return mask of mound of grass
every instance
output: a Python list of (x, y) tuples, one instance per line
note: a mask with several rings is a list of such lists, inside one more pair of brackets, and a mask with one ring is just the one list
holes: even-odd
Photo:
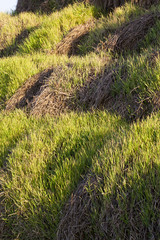
[[(35, 55), (19, 56), (15, 56), (7, 58), (0, 59), (0, 103), (3, 107), (6, 101), (10, 99), (10, 98), (25, 82), (29, 78), (34, 75), (43, 71), (44, 69), (54, 67), (54, 75), (51, 76), (49, 80), (49, 85), (51, 89), (54, 89), (57, 84), (59, 89), (65, 92), (71, 92), (75, 89), (83, 85), (87, 81), (89, 77), (97, 75), (103, 69), (103, 65), (107, 63), (103, 60), (106, 58), (109, 65), (110, 61), (110, 57), (104, 54), (103, 58), (94, 54), (89, 55), (84, 58), (74, 57), (69, 59), (67, 56), (63, 56), (39, 54), (33, 54)], [(21, 90), (18, 91), (21, 92)]]
[(112, 12), (106, 16), (102, 16), (96, 23), (94, 28), (89, 34), (86, 38), (84, 42), (83, 40), (79, 45), (79, 50), (80, 54), (85, 55), (83, 54), (88, 54), (88, 52), (93, 51), (101, 41), (104, 41), (121, 26), (127, 23), (132, 19), (134, 19), (140, 15), (144, 14), (145, 10), (139, 7), (140, 6), (132, 5), (131, 3), (127, 3), (123, 6), (117, 8)]

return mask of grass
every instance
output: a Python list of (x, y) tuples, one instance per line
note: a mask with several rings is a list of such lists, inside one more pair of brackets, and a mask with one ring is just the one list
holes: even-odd
[[(159, 50), (160, 38), (160, 27), (159, 20), (147, 34), (139, 46), (139, 50), (122, 56), (103, 51), (99, 52), (94, 50), (98, 43), (111, 35), (119, 27), (140, 15), (152, 11), (156, 11), (156, 7), (146, 10), (130, 4), (126, 4), (107, 15), (103, 14), (93, 6), (75, 3), (57, 12), (48, 15), (41, 15), (25, 13), (12, 17), (6, 14), (0, 14), (0, 23), (2, 27), (0, 45), (2, 56), (0, 60), (0, 103), (1, 107), (0, 118), (0, 164), (1, 168), (0, 177), (4, 210), (3, 218), (9, 231), (3, 232), (3, 239), (55, 239), (57, 228), (63, 212), (63, 207), (76, 188), (81, 179), (89, 172), (101, 180), (99, 191), (101, 196), (98, 203), (94, 203), (91, 212), (92, 225), (90, 234), (86, 233), (87, 239), (95, 239), (96, 236), (108, 239), (160, 239), (158, 225), (160, 215), (159, 211), (160, 183), (159, 172), (160, 116), (159, 112), (136, 122), (127, 122), (118, 115), (102, 110), (86, 112), (71, 112), (55, 117), (47, 116), (38, 118), (27, 115), (19, 109), (9, 113), (4, 110), (5, 103), (28, 78), (50, 67), (54, 67), (54, 74), (50, 80), (50, 86), (53, 90), (56, 84), (65, 92), (74, 94), (90, 80), (100, 79), (104, 72), (112, 70), (118, 65), (119, 71), (114, 80), (111, 91), (111, 96), (115, 99), (122, 95), (127, 99), (138, 96), (139, 101), (143, 101), (147, 98), (151, 100), (158, 94), (160, 85), (160, 74), (159, 55), (153, 63), (151, 57), (154, 50)], [(60, 56), (50, 53), (72, 28), (93, 19), (96, 25), (79, 45), (79, 56)], [(17, 42), (17, 38), (26, 28), (29, 33), (26, 37)], [(125, 78), (121, 74), (124, 65), (126, 73)]]
[(21, 41), (23, 41), (25, 36), (24, 36), (23, 32), (28, 30), (28, 32), (32, 31), (30, 30), (36, 28), (42, 23), (42, 20), (44, 20), (45, 16), (38, 15), (31, 13), (22, 13), (16, 16), (12, 16), (8, 14), (0, 13), (0, 24), (1, 28), (0, 37), (0, 49), (1, 53), (0, 54), (1, 56), (6, 55), (6, 56), (10, 54), (11, 52), (11, 46), (15, 48), (17, 44), (16, 39), (17, 38), (21, 36)]
[[(131, 96), (133, 91), (137, 91), (140, 95), (141, 98), (154, 96), (153, 95), (153, 93), (157, 92), (159, 88), (160, 80), (160, 71), (159, 60), (159, 56), (155, 57), (155, 60), (152, 60), (150, 56), (152, 56), (153, 50), (153, 48), (142, 54), (140, 56), (136, 54), (132, 57), (128, 57), (127, 62), (126, 60), (122, 60), (123, 63), (126, 64), (127, 68), (127, 75), (128, 73), (127, 81), (124, 81), (121, 77), (117, 77), (117, 80), (114, 85), (114, 92), (119, 93), (123, 91), (124, 94)], [(153, 65), (152, 61), (155, 61)]]
[(33, 75), (55, 64), (55, 66), (58, 61), (64, 62), (66, 58), (57, 57), (53, 55), (48, 55), (46, 58), (46, 55), (40, 54), (34, 54), (36, 55), (20, 56), (15, 56), (7, 58), (0, 59), (0, 80), (1, 78), (0, 85), (0, 100), (3, 104), (4, 100), (8, 100), (15, 92), (25, 81), (26, 80)]
[(124, 6), (113, 9), (115, 10), (106, 16), (104, 14), (96, 23), (94, 28), (89, 34), (86, 38), (84, 42), (83, 40), (79, 45), (79, 53), (83, 55), (88, 54), (89, 52), (94, 50), (94, 49), (100, 41), (104, 41), (118, 28), (123, 25), (127, 23), (132, 19), (134, 19), (140, 15), (144, 14), (145, 10), (137, 6), (130, 3), (126, 3)]
[[(154, 27), (150, 29), (142, 43), (139, 46), (139, 52), (135, 52), (131, 55), (127, 56), (127, 58), (121, 57), (119, 61), (120, 63), (119, 73), (116, 78), (117, 78), (113, 86), (113, 94), (118, 95), (122, 93), (128, 98), (132, 98), (135, 93), (138, 97), (140, 102), (144, 102), (147, 99), (152, 102), (152, 100), (157, 94), (159, 90), (160, 82), (160, 76), (159, 53), (157, 56), (153, 56), (156, 51), (158, 52), (160, 40), (160, 36), (159, 32), (160, 28), (160, 21), (157, 21)], [(122, 66), (126, 66), (127, 77), (124, 81), (123, 75), (121, 73)]]
[(98, 10), (96, 10), (96, 8), (92, 6), (86, 6), (82, 3), (83, 4), (75, 4), (66, 8), (65, 8), (59, 12), (54, 13), (47, 18), (42, 24), (40, 28), (33, 32), (29, 37), (23, 44), (19, 46), (19, 51), (17, 51), (21, 54), (28, 53), (33, 53), (38, 51), (42, 51), (47, 52), (45, 51), (55, 50), (56, 44), (62, 40), (63, 36), (67, 34), (71, 29), (78, 25), (83, 24), (88, 21), (93, 19), (94, 18), (99, 16)]
[[(107, 236), (113, 236), (108, 239), (113, 239), (112, 237), (115, 236), (115, 239), (128, 239), (132, 237), (135, 239), (140, 239), (144, 234), (147, 240), (153, 235), (157, 240), (160, 237), (158, 228), (156, 228), (158, 220), (160, 215), (158, 203), (160, 194), (159, 187), (160, 183), (159, 172), (160, 171), (159, 164), (159, 145), (160, 141), (159, 122), (160, 115), (158, 114), (152, 116), (141, 122), (134, 123), (128, 131), (123, 130), (118, 138), (113, 138), (109, 145), (107, 144), (104, 148), (99, 157), (95, 159), (94, 166), (94, 170), (98, 176), (104, 176), (103, 195), (102, 210), (101, 214), (102, 218), (100, 221), (105, 221), (107, 226), (110, 231)], [(117, 225), (118, 228), (113, 227)], [(114, 211), (114, 217), (112, 214)]]
[(38, 124), (38, 121), (36, 120), (26, 118), (28, 117), (22, 112), (18, 111), (15, 113), (16, 112), (9, 114), (4, 114), (3, 111), (0, 115), (0, 123), (1, 127), (0, 132), (1, 139), (0, 146), (0, 165), (1, 167), (5, 165), (7, 163), (6, 159), (8, 155), (8, 154), (12, 152), (12, 150), (18, 141), (24, 137), (27, 133), (27, 132), (31, 131), (32, 127), (37, 124)]
[[(84, 58), (75, 57), (69, 58), (66, 56), (49, 55), (51, 54), (46, 55), (41, 53), (38, 53), (33, 55), (19, 56), (15, 56), (7, 58), (0, 59), (0, 103), (3, 107), (5, 101), (7, 101), (26, 80), (37, 73), (42, 71), (47, 68), (51, 67), (55, 67), (55, 77), (51, 78), (50, 85), (53, 89), (56, 82), (59, 84), (60, 88), (67, 92), (67, 91), (71, 91), (77, 87), (84, 84), (87, 81), (89, 74), (95, 75), (102, 71), (105, 63), (104, 60), (106, 57), (109, 65), (110, 59), (109, 55), (103, 54), (103, 58), (94, 54), (89, 55)], [(59, 69), (57, 73), (56, 68)]]
[[(110, 141), (114, 134), (117, 134), (117, 128), (124, 122), (119, 118), (108, 114), (104, 112), (81, 114), (76, 114), (72, 113), (56, 120), (50, 117), (40, 119), (37, 124), (35, 119), (29, 118), (25, 123), (23, 114), (17, 111), (14, 117), (13, 115), (5, 117), (12, 119), (13, 123), (16, 122), (19, 127), (16, 135), (22, 135), (22, 125), (24, 130), (23, 138), (14, 146), (8, 159), (8, 164), (10, 167), (10, 177), (8, 176), (4, 183), (7, 192), (9, 190), (9, 199), (12, 199), (12, 204), (18, 207), (12, 209), (14, 214), (20, 211), (22, 216), (26, 219), (28, 226), (24, 226), (22, 237), (28, 239), (32, 231), (38, 227), (39, 232), (33, 236), (35, 240), (40, 237), (48, 239), (53, 238), (55, 234), (55, 228), (59, 219), (59, 212), (66, 200), (77, 184), (82, 174), (86, 173), (92, 164), (92, 158), (95, 156), (106, 141)], [(13, 128), (8, 124), (6, 128), (3, 127), (3, 135), (8, 135), (6, 140), (10, 143), (4, 145), (2, 153), (8, 152), (13, 140)], [(17, 222), (23, 220), (12, 217), (9, 219)], [(27, 228), (32, 228), (31, 232)], [(26, 130), (30, 126), (29, 131)], [(12, 125), (11, 121), (8, 122)]]

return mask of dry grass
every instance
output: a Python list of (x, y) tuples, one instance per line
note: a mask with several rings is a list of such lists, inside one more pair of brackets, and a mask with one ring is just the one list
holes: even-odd
[(38, 74), (37, 74), (26, 81), (23, 86), (19, 88), (15, 94), (7, 101), (6, 106), (6, 110), (13, 110), (16, 108), (22, 108), (26, 107), (28, 108), (35, 97), (40, 94), (42, 86), (44, 86), (46, 83), (47, 78), (50, 76), (53, 70), (54, 69), (48, 69)]
[(156, 64), (157, 59), (160, 55), (160, 50), (153, 50), (150, 56), (149, 57), (149, 65), (152, 67), (154, 67)]
[[(81, 240), (86, 239), (85, 236), (88, 239), (93, 239), (92, 224), (91, 216), (93, 208), (94, 208), (93, 204), (93, 200), (95, 205), (98, 200), (100, 196), (100, 192), (99, 190), (97, 178), (94, 176), (89, 176), (89, 175), (78, 185), (77, 189), (71, 196), (63, 211), (63, 215), (58, 228), (57, 236), (57, 240)], [(98, 238), (93, 238), (96, 239)]]
[(34, 115), (41, 116), (46, 114), (55, 115), (59, 114), (65, 111), (69, 108), (70, 99), (71, 95), (67, 92), (63, 92), (60, 87), (58, 82), (54, 81), (54, 87), (50, 87), (50, 81), (52, 81), (56, 76), (57, 78), (56, 72), (61, 73), (62, 71), (61, 67), (57, 67), (53, 68), (50, 68), (42, 72), (37, 74), (26, 81), (24, 85), (18, 89), (16, 93), (7, 101), (6, 105), (6, 109), (7, 111), (11, 111), (17, 108), (23, 109), (32, 115)]
[[(30, 78), (11, 98), (6, 104), (6, 110), (9, 111), (19, 108), (23, 109), (32, 115), (40, 116), (48, 114), (53, 115), (57, 115), (71, 110), (90, 111), (94, 109), (106, 109), (112, 112), (115, 112), (128, 119), (133, 120), (144, 117), (160, 108), (160, 99), (158, 91), (152, 97), (147, 97), (142, 100), (138, 94), (137, 88), (133, 89), (129, 97), (123, 93), (113, 94), (114, 85), (117, 80), (117, 76), (121, 79), (121, 83), (126, 81), (127, 77), (128, 77), (127, 66), (119, 66), (118, 64), (113, 69), (108, 67), (107, 65), (96, 75), (91, 71), (85, 83), (80, 87), (73, 87), (69, 90), (64, 89), (63, 86), (65, 80), (62, 76), (67, 69), (73, 68), (70, 65), (63, 69), (63, 66), (58, 66), (46, 70)], [(159, 51), (153, 51), (148, 61), (152, 67), (155, 64), (156, 60), (159, 55)]]
[(66, 93), (54, 90), (49, 87), (45, 87), (42, 92), (36, 97), (32, 103), (30, 111), (30, 114), (38, 116), (47, 115), (45, 114), (55, 115), (59, 115), (59, 114), (67, 111), (69, 107), (69, 105), (67, 101), (70, 97), (70, 95)]
[[(117, 77), (121, 79), (121, 84), (127, 80), (128, 74), (127, 70), (127, 66), (123, 65), (124, 66), (117, 66), (113, 69), (106, 68), (102, 74), (97, 77), (93, 77), (82, 87), (78, 89), (76, 95), (78, 100), (76, 104), (85, 110), (101, 109), (107, 109), (108, 111), (116, 113), (129, 120), (134, 120), (143, 118), (152, 113), (160, 109), (160, 97), (158, 91), (154, 95), (150, 97), (146, 97), (142, 100), (138, 93), (137, 88), (133, 89), (128, 96), (122, 92), (117, 94), (113, 93), (114, 84), (117, 80)], [(157, 55), (158, 58), (158, 52), (156, 52), (151, 56), (152, 61), (152, 65), (155, 61)]]
[(86, 106), (89, 108), (100, 108), (100, 106), (104, 105), (104, 104), (108, 99), (110, 95), (111, 89), (111, 87), (114, 81), (115, 75), (118, 69), (118, 67), (114, 70), (109, 72), (108, 69), (105, 70), (103, 74), (103, 76), (101, 76), (93, 81), (93, 80), (87, 83), (88, 84), (81, 89), (83, 90), (79, 92), (79, 100), (81, 104)]
[(131, 2), (139, 5), (140, 6), (149, 8), (150, 6), (154, 4), (158, 4), (158, 1), (160, 0), (131, 0)]
[(92, 21), (90, 21), (83, 25), (80, 25), (71, 30), (57, 46), (55, 52), (55, 53), (60, 54), (66, 54), (71, 55), (76, 54), (77, 50), (77, 47), (79, 43), (83, 38), (85, 36), (86, 36), (94, 25), (94, 22)]
[(103, 48), (107, 49), (106, 50), (110, 49), (111, 51), (121, 53), (126, 50), (134, 50), (138, 49), (138, 44), (143, 40), (149, 29), (153, 27), (156, 22), (156, 21), (160, 19), (160, 13), (152, 13), (143, 16), (137, 19), (130, 22), (126, 25), (117, 30), (115, 34), (108, 39), (105, 43), (105, 46), (103, 43)]
[[(84, 106), (84, 108), (89, 110), (94, 109), (108, 109), (109, 111), (116, 112), (122, 116), (125, 117), (127, 113), (127, 106), (129, 105), (128, 101), (122, 94), (119, 96), (113, 97), (112, 92), (112, 88), (117, 75), (120, 70), (120, 66), (116, 66), (114, 70), (105, 69), (104, 73), (97, 78), (91, 80), (87, 82), (87, 84), (77, 91), (77, 95), (78, 101), (80, 106)], [(123, 66), (121, 71), (121, 78), (125, 81), (127, 74), (125, 66)]]

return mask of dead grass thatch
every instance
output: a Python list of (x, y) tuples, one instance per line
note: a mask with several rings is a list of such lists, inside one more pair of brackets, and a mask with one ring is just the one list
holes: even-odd
[(160, 20), (160, 13), (152, 13), (143, 16), (137, 19), (130, 22), (126, 25), (117, 30), (114, 35), (109, 38), (105, 43), (105, 47), (107, 51), (109, 49), (114, 52), (121, 53), (126, 50), (134, 50), (138, 49), (138, 44), (143, 40), (149, 29), (153, 27), (157, 20)]
[(41, 92), (33, 101), (31, 105), (30, 112), (31, 115), (34, 115), (39, 116), (48, 114), (53, 115), (58, 115), (61, 113), (66, 112), (69, 106), (68, 105), (66, 99), (67, 99), (71, 96), (70, 95), (64, 92), (54, 90), (49, 87), (45, 87)]
[[(51, 7), (51, 3), (50, 5), (51, 1), (49, 0), (40, 0), (36, 1), (30, 0), (18, 0), (18, 2), (16, 8), (16, 12), (18, 13), (23, 12), (30, 11), (34, 12), (40, 10), (38, 11), (45, 12), (51, 12), (52, 8)], [(64, 0), (58, 1), (59, 5), (57, 6), (62, 7), (64, 4)]]
[(16, 93), (7, 101), (5, 110), (6, 109), (7, 111), (11, 111), (15, 109), (15, 108), (19, 108), (24, 110), (28, 113), (32, 115), (36, 115), (39, 116), (47, 114), (56, 115), (66, 111), (69, 107), (71, 103), (70, 98), (71, 98), (71, 94), (62, 90), (60, 84), (61, 86), (61, 81), (60, 77), (64, 72), (66, 70), (61, 67), (63, 66), (56, 66), (58, 67), (48, 69), (42, 72), (37, 74), (24, 83), (24, 85), (18, 89)]
[(84, 37), (88, 34), (90, 30), (94, 25), (94, 21), (92, 20), (83, 25), (80, 25), (71, 30), (57, 46), (55, 52), (55, 53), (60, 54), (62, 54), (73, 55), (77, 53), (77, 48), (78, 44), (83, 38)]
[(116, 113), (129, 120), (133, 120), (140, 119), (145, 117), (149, 114), (160, 109), (160, 99), (158, 93), (151, 97), (147, 97), (142, 100), (138, 93), (138, 89), (136, 88), (132, 90), (130, 95), (128, 96), (122, 93), (118, 93), (114, 94), (114, 84), (118, 75), (121, 79), (121, 82), (126, 81), (127, 77), (127, 66), (123, 65), (124, 66), (117, 66), (113, 69), (109, 70), (107, 67), (103, 74), (98, 77), (90, 79), (84, 86), (77, 90), (77, 106), (79, 106), (86, 111), (86, 110), (101, 109), (107, 109), (108, 111)]
[[(64, 209), (62, 218), (59, 225), (57, 235), (57, 240), (75, 240), (94, 239), (98, 239), (93, 231), (92, 226), (91, 215), (92, 211), (95, 206), (96, 205), (93, 206), (93, 202), (96, 204), (97, 201), (99, 201), (100, 195), (97, 178), (94, 176), (87, 176), (78, 186), (76, 191), (72, 194), (70, 199), (69, 200)], [(97, 204), (97, 207), (99, 207), (99, 204)]]
[(152, 50), (152, 52), (148, 59), (149, 63), (150, 66), (153, 67), (156, 65), (157, 60), (160, 56), (160, 50)]
[(38, 74), (37, 74), (26, 81), (23, 86), (19, 88), (15, 94), (7, 101), (6, 106), (6, 110), (8, 111), (13, 110), (16, 108), (22, 108), (27, 107), (28, 109), (31, 103), (37, 95), (39, 95), (42, 90), (42, 85), (43, 87), (43, 89), (46, 82), (47, 80), (53, 71), (53, 69), (48, 69)]
[(154, 4), (158, 4), (158, 1), (160, 0), (131, 0), (132, 3), (137, 4), (140, 6), (148, 8), (152, 5)]
[[(65, 79), (64, 73), (73, 67), (69, 65), (65, 67), (57, 66), (55, 68), (49, 69), (38, 74), (28, 80), (11, 98), (6, 105), (6, 110), (9, 111), (18, 108), (24, 109), (28, 113), (32, 115), (40, 116), (48, 114), (53, 115), (57, 115), (71, 110), (82, 111), (91, 111), (94, 109), (107, 109), (108, 111), (117, 113), (129, 120), (133, 120), (144, 117), (154, 111), (156, 111), (160, 108), (159, 95), (157, 92), (153, 97), (147, 97), (143, 100), (139, 97), (137, 88), (133, 89), (129, 97), (123, 93), (119, 93), (114, 94), (114, 86), (117, 76), (121, 77), (121, 82), (126, 81), (127, 77), (127, 66), (115, 66), (115, 68), (109, 70), (108, 65), (96, 75), (92, 72), (88, 75), (88, 79), (84, 85), (80, 87), (74, 87), (68, 91), (64, 90), (63, 86)], [(152, 55), (152, 65), (156, 56), (154, 53), (154, 58)]]

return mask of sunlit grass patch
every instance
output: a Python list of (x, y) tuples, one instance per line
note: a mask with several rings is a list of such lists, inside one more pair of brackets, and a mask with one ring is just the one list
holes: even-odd
[[(10, 213), (17, 212), (21, 212), (20, 222), (24, 216), (27, 221), (23, 229), (22, 238), (27, 238), (32, 231), (38, 227), (39, 231), (34, 233), (34, 239), (41, 237), (54, 237), (57, 224), (60, 216), (59, 212), (66, 200), (77, 184), (82, 174), (86, 173), (92, 164), (92, 160), (93, 156), (97, 155), (104, 143), (111, 140), (116, 135), (120, 125), (125, 123), (118, 117), (112, 116), (105, 112), (94, 112), (96, 113), (71, 114), (63, 116), (57, 120), (50, 117), (39, 119), (39, 123), (32, 118), (28, 118), (28, 122), (33, 121), (31, 127), (32, 131), (27, 132), (23, 137), (16, 145), (7, 159), (7, 165), (10, 173), (3, 184), (9, 194), (8, 203), (12, 200), (17, 207), (12, 209)], [(19, 118), (17, 124), (20, 125), (23, 123), (23, 119)], [(18, 221), (9, 216), (8, 220)], [(5, 134), (8, 130), (5, 128), (2, 133)], [(5, 145), (6, 149), (9, 146)], [(32, 228), (31, 232), (29, 228)]]
[(19, 38), (19, 43), (20, 41), (20, 35), (21, 37), (21, 41), (23, 41), (25, 36), (24, 35), (24, 31), (28, 32), (32, 29), (39, 26), (45, 18), (45, 16), (33, 14), (34, 13), (22, 13), (16, 16), (12, 16), (8, 14), (0, 13), (0, 25), (1, 29), (0, 34), (0, 45), (1, 57), (4, 55), (9, 55), (11, 50), (11, 45), (13, 49), (13, 47), (17, 47), (16, 44), (17, 44), (15, 41), (16, 38)]
[(19, 46), (19, 50), (18, 52), (22, 54), (27, 53), (32, 53), (38, 51), (47, 51), (54, 50), (56, 46), (56, 44), (62, 40), (63, 36), (67, 34), (72, 28), (78, 25), (85, 23), (93, 18), (98, 16), (98, 11), (95, 7), (91, 6), (86, 6), (82, 3), (80, 4), (74, 4), (72, 7), (71, 5), (65, 8), (59, 12), (56, 12), (49, 16), (48, 17), (41, 25), (41, 27), (37, 30), (35, 30), (23, 44)]
[(116, 93), (120, 93), (120, 92), (129, 96), (132, 97), (133, 94), (138, 93), (143, 102), (144, 98), (152, 98), (156, 92), (158, 92), (160, 84), (160, 72), (159, 59), (158, 52), (154, 59), (152, 56), (154, 53), (153, 49), (147, 50), (149, 51), (146, 51), (142, 54), (140, 55), (136, 54), (132, 57), (128, 57), (127, 60), (122, 60), (123, 64), (126, 66), (126, 80), (120, 78), (122, 77), (118, 76), (117, 75), (117, 80), (114, 84), (113, 89)]
[(59, 62), (65, 62), (65, 58), (54, 56), (56, 55), (48, 55), (48, 56), (41, 54), (36, 54), (34, 55), (29, 55), (24, 57), (22, 56), (15, 56), (13, 57), (0, 59), (0, 101), (2, 102), (10, 98), (15, 92), (28, 78), (37, 73), (55, 64), (55, 65)]
[(30, 132), (34, 125), (38, 124), (38, 121), (30, 118), (29, 120), (26, 115), (21, 111), (16, 111), (13, 113), (7, 114), (2, 111), (0, 114), (0, 135), (1, 139), (0, 144), (0, 166), (3, 167), (7, 165), (8, 164), (7, 159), (8, 155), (12, 152), (12, 150), (20, 139), (23, 139), (24, 135), (25, 135)]

